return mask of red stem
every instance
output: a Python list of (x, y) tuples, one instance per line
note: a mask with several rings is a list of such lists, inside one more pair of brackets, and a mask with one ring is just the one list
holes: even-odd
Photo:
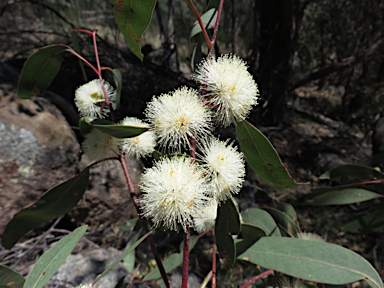
[[(125, 159), (124, 155), (122, 155), (119, 160), (123, 169), (124, 173), (133, 202), (137, 212), (140, 217), (140, 215), (139, 200), (135, 191), (134, 185), (131, 178)], [(157, 250), (152, 236), (151, 233), (147, 239), (149, 243), (160, 273), (165, 284), (167, 288), (171, 288), (171, 284), (169, 280)], [(149, 232), (149, 229), (147, 223), (143, 218), (139, 217), (145, 233)]]
[(212, 246), (213, 253), (212, 258), (212, 284), (211, 288), (216, 288), (216, 245), (215, 236), (215, 232), (214, 227), (211, 231), (213, 236), (214, 242)]
[(187, 288), (188, 284), (188, 276), (189, 256), (189, 248), (190, 232), (190, 228), (188, 225), (184, 234), (184, 238), (183, 257), (183, 269), (182, 284), (182, 288)]
[(208, 50), (211, 50), (213, 46), (212, 47), (211, 41), (208, 35), (203, 22), (202, 21), (201, 17), (192, 0), (185, 0), (185, 1), (195, 15), (203, 34), (205, 39), (208, 46)]
[(252, 284), (258, 280), (262, 278), (265, 278), (270, 275), (274, 274), (274, 271), (272, 270), (268, 270), (252, 278), (241, 286), (239, 287), (241, 288), (245, 288)]
[(213, 47), (209, 50), (208, 59), (212, 54), (214, 49), (213, 48), (215, 44), (218, 31), (220, 19), (221, 17), (224, 0), (220, 0), (218, 11), (217, 13), (218, 13), (215, 24), (214, 25), (214, 31), (211, 40), (211, 47)]

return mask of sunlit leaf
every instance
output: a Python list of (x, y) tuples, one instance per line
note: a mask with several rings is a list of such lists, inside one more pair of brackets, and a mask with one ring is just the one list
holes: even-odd
[(263, 230), (267, 236), (271, 236), (280, 237), (281, 235), (280, 231), (278, 228), (276, 223), (273, 218), (269, 213), (264, 210), (257, 208), (250, 208), (246, 210), (245, 210), (241, 213), (242, 217), (242, 223), (254, 226)]
[(2, 245), (7, 249), (12, 248), (19, 239), (28, 231), (37, 227), (43, 223), (54, 219), (66, 213), (76, 206), (79, 201), (82, 197), (88, 186), (89, 178), (89, 169), (87, 168), (74, 177), (59, 184), (46, 191), (34, 204), (17, 212), (7, 225), (4, 231), (2, 239)]
[(368, 261), (356, 253), (340, 246), (323, 242), (283, 237), (263, 237), (237, 258), (262, 266), (267, 269), (271, 269), (300, 279), (322, 283), (336, 285), (340, 285), (350, 283), (361, 280), (366, 280), (371, 287), (383, 288), (382, 280), (376, 271)]
[(20, 76), (18, 86), (17, 97), (24, 99), (28, 99), (33, 96), (40, 95), (47, 89), (59, 71), (63, 60), (62, 56), (62, 52), (69, 48), (68, 47), (55, 45), (52, 45), (41, 48), (30, 56), (25, 63)]
[(0, 266), (0, 288), (22, 288), (25, 282), (25, 279), (18, 273), (14, 271), (8, 267), (1, 265)]
[(264, 180), (280, 188), (293, 188), (303, 184), (302, 183), (298, 183), (291, 177), (286, 168), (281, 161), (279, 156), (267, 138), (256, 128), (247, 121), (237, 122), (236, 130), (241, 149), (248, 161), (254, 171)]
[(111, 104), (113, 104), (113, 109), (115, 110), (119, 108), (120, 104), (121, 93), (122, 87), (122, 76), (121, 72), (117, 69), (113, 69), (112, 72), (114, 76), (114, 79), (116, 87), (116, 92), (115, 101)]
[[(211, 8), (201, 16), (201, 19), (203, 23), (206, 30), (211, 29), (213, 29), (217, 16), (217, 12), (215, 8)], [(190, 34), (190, 38), (192, 38), (198, 34), (202, 32), (201, 28), (197, 20), (196, 20), (193, 26), (192, 30)]]
[(88, 226), (85, 225), (78, 228), (73, 232), (64, 237), (50, 248), (47, 252), (43, 254), (35, 264), (32, 269), (27, 278), (25, 283), (24, 288), (40, 288), (44, 286), (56, 272), (68, 256), (72, 251), (80, 239), (86, 231)]
[(141, 38), (151, 21), (156, 2), (156, 0), (109, 0), (113, 5), (113, 10), (116, 22), (120, 30), (124, 36), (128, 44), (131, 51), (141, 60), (143, 60), (143, 55), (141, 52)]
[[(83, 117), (80, 121), (80, 126), (82, 130), (80, 130), (86, 132), (92, 129), (88, 128), (90, 126), (99, 130), (102, 132), (107, 134), (116, 138), (128, 138), (137, 136), (147, 131), (150, 128), (142, 127), (135, 127), (123, 125), (119, 125), (107, 120), (94, 117)], [(82, 124), (82, 121), (86, 123)]]

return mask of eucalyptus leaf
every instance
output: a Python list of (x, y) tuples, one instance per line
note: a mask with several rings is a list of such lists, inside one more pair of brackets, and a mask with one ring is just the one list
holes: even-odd
[(236, 124), (236, 131), (241, 149), (252, 168), (262, 179), (280, 188), (292, 188), (305, 184), (303, 183), (298, 183), (292, 178), (283, 164), (278, 154), (269, 141), (258, 129), (245, 120)]
[[(127, 268), (128, 272), (132, 273), (134, 271), (135, 259), (135, 252), (134, 250), (130, 253), (123, 259), (125, 267)], [(131, 248), (138, 239), (140, 235), (138, 232), (137, 234), (133, 235), (133, 236), (128, 242), (126, 246), (125, 250), (130, 250)]]
[(27, 278), (25, 283), (24, 288), (40, 288), (44, 286), (56, 272), (68, 256), (72, 251), (80, 239), (86, 231), (88, 226), (85, 225), (78, 228), (73, 232), (69, 234), (64, 237), (50, 248), (47, 252), (43, 254), (35, 264), (32, 269)]
[[(116, 138), (128, 138), (137, 136), (147, 131), (150, 128), (142, 127), (136, 127), (123, 125), (119, 125), (107, 120), (94, 117), (85, 117), (80, 120), (80, 127), (85, 127), (80, 130), (86, 132), (90, 130), (89, 126), (97, 129), (104, 133)], [(86, 124), (81, 124), (83, 120)]]
[(122, 87), (122, 81), (123, 81), (121, 72), (117, 69), (113, 69), (112, 72), (114, 76), (114, 79), (116, 87), (116, 94), (115, 99), (116, 99), (113, 103), (113, 109), (115, 110), (119, 108), (120, 104), (121, 93)]
[[(203, 23), (206, 30), (211, 29), (213, 29), (217, 16), (217, 12), (215, 8), (211, 8), (201, 16), (201, 19)], [(201, 28), (197, 20), (196, 20), (193, 26), (192, 30), (190, 34), (190, 38), (192, 38), (198, 34), (202, 32)]]
[(47, 89), (59, 71), (63, 60), (62, 53), (70, 47), (55, 45), (49, 45), (41, 48), (31, 55), (29, 57), (25, 63), (20, 76), (18, 86), (17, 97), (24, 99), (28, 99), (34, 96), (41, 95)]
[(113, 5), (113, 10), (116, 22), (119, 28), (128, 44), (131, 51), (141, 60), (143, 60), (143, 55), (141, 52), (141, 40), (142, 36), (146, 30), (151, 21), (156, 2), (156, 0), (109, 0)]
[(296, 237), (301, 234), (301, 232), (298, 224), (296, 220), (297, 219), (291, 219), (289, 215), (279, 210), (272, 208), (265, 208), (263, 209), (270, 213), (273, 218), (277, 224), (280, 230), (282, 236), (287, 236)]
[(267, 269), (271, 269), (300, 279), (322, 283), (336, 285), (340, 285), (350, 283), (361, 280), (366, 280), (371, 287), (383, 288), (382, 280), (376, 271), (368, 261), (356, 253), (340, 246), (323, 242), (313, 241), (294, 238), (280, 237), (263, 237), (237, 258), (262, 266)]
[(28, 231), (37, 227), (43, 223), (54, 219), (66, 213), (76, 206), (79, 201), (82, 197), (88, 186), (89, 178), (89, 168), (87, 168), (79, 174), (53, 187), (47, 191), (32, 205), (17, 212), (8, 223), (4, 231), (2, 239), (2, 245), (7, 249), (12, 248), (19, 239)]
[(10, 268), (3, 265), (0, 265), (0, 288), (22, 288), (25, 282), (25, 280), (21, 275)]
[(328, 171), (323, 174), (318, 178), (323, 179), (330, 179), (338, 177), (347, 178), (355, 178), (362, 181), (365, 180), (373, 178), (382, 179), (384, 179), (384, 174), (373, 168), (365, 166), (353, 164), (345, 164), (347, 165), (342, 165)]
[(349, 188), (339, 189), (335, 187), (331, 187), (327, 188), (314, 189), (312, 193), (306, 195), (306, 200), (304, 204), (313, 206), (326, 205), (340, 205), (356, 203), (366, 201), (377, 198), (383, 197), (384, 196), (364, 189), (356, 188)]
[(362, 230), (363, 233), (367, 233), (380, 232), (384, 230), (384, 211), (382, 207), (381, 208), (366, 215), (359, 217), (356, 219), (342, 226), (341, 229), (343, 231), (349, 231)]
[(267, 236), (271, 236), (280, 237), (281, 235), (280, 231), (277, 226), (277, 225), (272, 216), (266, 211), (262, 209), (256, 208), (250, 208), (246, 210), (245, 210), (241, 213), (242, 217), (242, 220), (243, 224), (247, 224), (259, 228), (263, 230)]

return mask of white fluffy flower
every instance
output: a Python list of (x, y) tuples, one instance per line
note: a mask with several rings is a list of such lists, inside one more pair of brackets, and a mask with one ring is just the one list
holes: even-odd
[(87, 284), (82, 284), (74, 288), (92, 288), (92, 284), (90, 283), (85, 283)]
[[(109, 112), (109, 108), (105, 105), (102, 107), (105, 101), (104, 93), (102, 87), (101, 81), (99, 79), (95, 79), (79, 87), (75, 92), (75, 103), (79, 111), (81, 116), (96, 116), (100, 118), (104, 118)], [(115, 101), (115, 93), (113, 87), (107, 82), (103, 80), (103, 83), (110, 101), (113, 102)]]
[(194, 230), (200, 234), (205, 232), (211, 229), (215, 226), (215, 222), (217, 217), (217, 210), (218, 204), (216, 200), (217, 199), (210, 199), (204, 206), (201, 210), (199, 214), (194, 218)]
[(222, 56), (217, 59), (211, 58), (204, 60), (199, 66), (192, 78), (202, 85), (206, 85), (206, 100), (209, 105), (215, 109), (218, 120), (223, 126), (227, 126), (238, 121), (242, 121), (247, 117), (253, 106), (257, 104), (259, 93), (257, 86), (252, 76), (247, 70), (246, 64), (243, 60), (236, 56), (227, 54)]
[(120, 139), (111, 136), (102, 132), (98, 129), (94, 128), (91, 132), (85, 135), (85, 139), (82, 144), (83, 151), (90, 161), (98, 161), (107, 158), (115, 157), (119, 156), (120, 152), (119, 147)]
[(224, 142), (212, 137), (201, 144), (202, 155), (201, 159), (204, 164), (202, 165), (208, 170), (207, 178), (209, 179), (211, 186), (211, 194), (219, 201), (223, 201), (230, 197), (231, 195), (239, 192), (244, 181), (245, 171), (245, 165), (242, 153), (238, 152), (237, 149), (230, 144), (228, 146), (228, 140)]
[(192, 163), (190, 158), (183, 156), (181, 157), (163, 158), (155, 163), (154, 167), (148, 169), (143, 173), (141, 188), (144, 193), (140, 202), (144, 217), (151, 219), (157, 227), (163, 224), (166, 228), (178, 231), (177, 225), (179, 222), (185, 231), (187, 226), (193, 227), (193, 219), (201, 209), (207, 198), (205, 195), (206, 191), (206, 185), (201, 171), (197, 168), (196, 164)]
[[(134, 156), (138, 159), (149, 155), (153, 152), (156, 144), (155, 138), (155, 134), (151, 131), (147, 131), (135, 137), (121, 139), (121, 150), (126, 154)], [(149, 124), (146, 123), (137, 118), (131, 117), (126, 117), (119, 123), (122, 125), (137, 127), (149, 128)]]
[(189, 138), (202, 138), (211, 131), (211, 114), (208, 108), (204, 106), (196, 91), (186, 87), (182, 87), (169, 94), (163, 94), (158, 97), (154, 97), (146, 109), (146, 116), (151, 123), (151, 127), (157, 136), (159, 144), (164, 147), (169, 146), (174, 149), (176, 148), (180, 151), (181, 147), (189, 147)]

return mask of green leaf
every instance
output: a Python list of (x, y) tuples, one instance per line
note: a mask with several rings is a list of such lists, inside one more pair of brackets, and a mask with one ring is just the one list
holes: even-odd
[(50, 248), (47, 252), (43, 254), (35, 264), (28, 276), (25, 283), (24, 288), (40, 288), (44, 286), (56, 272), (74, 248), (80, 239), (86, 231), (88, 226), (85, 225), (78, 228), (73, 232), (64, 237)]
[(140, 218), (135, 218), (131, 219), (127, 221), (123, 224), (118, 225), (118, 226), (121, 230), (128, 231), (132, 231), (134, 230), (139, 219)]
[(282, 235), (282, 236), (286, 236), (297, 237), (301, 232), (298, 224), (296, 220), (297, 219), (292, 219), (289, 215), (276, 209), (272, 208), (263, 208), (269, 213), (270, 213), (273, 218), (277, 224), (279, 228)]
[(242, 224), (241, 227), (241, 233), (244, 239), (250, 239), (257, 240), (261, 238), (262, 237), (266, 236), (266, 233), (261, 229), (252, 225), (244, 224)]
[(281, 161), (278, 154), (269, 141), (261, 132), (247, 121), (237, 122), (236, 131), (241, 149), (252, 168), (262, 179), (280, 188), (292, 188), (305, 184), (303, 183), (298, 183), (291, 177), (286, 168)]
[(286, 214), (287, 214), (288, 217), (294, 221), (297, 222), (297, 215), (295, 210), (291, 204), (285, 203), (281, 203), (275, 208), (278, 210)]
[(113, 69), (112, 72), (114, 76), (114, 79), (116, 87), (116, 101), (113, 102), (113, 109), (116, 110), (119, 108), (120, 104), (121, 93), (122, 87), (122, 76), (121, 72), (117, 69)]
[(280, 237), (281, 235), (280, 231), (278, 228), (276, 223), (273, 218), (269, 213), (264, 210), (257, 208), (249, 208), (241, 213), (242, 217), (242, 222), (245, 224), (251, 225), (257, 227), (261, 229), (265, 232), (266, 235), (271, 236)]
[(354, 252), (340, 246), (323, 242), (313, 241), (294, 238), (278, 237), (263, 237), (237, 258), (262, 266), (267, 269), (272, 269), (297, 278), (315, 282), (336, 285), (345, 284), (361, 280), (366, 280), (371, 287), (384, 288), (379, 275), (367, 260)]
[[(206, 30), (215, 28), (214, 27), (214, 26), (217, 16), (217, 12), (215, 8), (211, 8), (201, 16), (201, 19), (203, 23)], [(193, 26), (192, 30), (190, 34), (190, 38), (192, 38), (198, 34), (202, 32), (201, 28), (197, 20), (196, 20), (193, 25)]]
[[(170, 272), (181, 265), (183, 261), (183, 253), (174, 253), (164, 260), (162, 262), (165, 272), (168, 273)], [(162, 277), (161, 276), (161, 275), (158, 267), (156, 267), (145, 276), (142, 281), (144, 282), (156, 280)], [(189, 247), (189, 251), (191, 251), (196, 244), (199, 239), (199, 236), (191, 236), (190, 239)], [(184, 241), (180, 244), (180, 251), (183, 251)]]
[[(80, 127), (82, 127), (81, 121), (83, 121), (87, 124), (99, 130), (104, 133), (116, 138), (128, 138), (137, 136), (147, 131), (150, 128), (142, 127), (135, 127), (123, 125), (114, 124), (113, 122), (103, 119), (92, 117), (85, 117), (80, 120)], [(85, 124), (83, 124), (84, 130), (89, 131)]]
[(381, 209), (370, 213), (370, 214), (359, 217), (356, 219), (342, 226), (341, 229), (343, 231), (353, 231), (359, 229), (360, 229), (365, 233), (367, 233), (380, 232), (384, 230), (384, 212), (381, 206)]
[(384, 196), (364, 189), (356, 188), (345, 188), (331, 187), (329, 188), (324, 188), (314, 189), (312, 193), (305, 195), (305, 200), (304, 204), (313, 206), (326, 205), (340, 205), (356, 203), (366, 201), (377, 198), (383, 197)]
[(82, 197), (88, 186), (89, 178), (89, 169), (87, 168), (77, 175), (53, 187), (47, 191), (32, 205), (17, 212), (7, 225), (3, 233), (2, 244), (6, 249), (12, 248), (19, 239), (28, 231), (37, 227), (43, 223), (56, 218), (66, 213), (76, 206), (79, 201)]
[(345, 164), (347, 165), (342, 165), (328, 171), (323, 174), (318, 178), (323, 179), (329, 179), (337, 177), (350, 178), (356, 178), (362, 181), (365, 180), (373, 178), (382, 179), (384, 179), (384, 174), (380, 172), (373, 168), (365, 166), (352, 164)]
[(113, 10), (116, 22), (119, 28), (128, 44), (130, 49), (142, 62), (143, 56), (140, 45), (142, 36), (146, 30), (151, 21), (156, 2), (156, 0), (109, 0), (113, 5)]
[(220, 259), (220, 261), (224, 267), (228, 268), (234, 265), (236, 258), (236, 248), (233, 239), (231, 235), (236, 235), (240, 233), (241, 227), (240, 217), (238, 209), (232, 198), (230, 198), (218, 208), (218, 210), (215, 228), (215, 237)]
[(111, 270), (121, 261), (125, 258), (140, 244), (155, 230), (153, 228), (152, 230), (148, 232), (137, 241), (133, 244), (128, 247), (128, 245), (126, 248), (120, 257), (119, 257), (102, 273), (95, 279), (92, 285), (94, 285)]
[(59, 71), (63, 60), (62, 56), (62, 52), (69, 48), (68, 47), (55, 45), (52, 45), (41, 48), (30, 56), (25, 63), (20, 76), (18, 86), (17, 97), (24, 99), (28, 99), (33, 96), (40, 95), (47, 89)]
[[(128, 272), (132, 272), (131, 273), (134, 271), (135, 259), (135, 251), (133, 251), (130, 253), (123, 259), (125, 267), (127, 268)], [(129, 240), (125, 249), (127, 250), (131, 250), (130, 249), (138, 239), (140, 235), (137, 233)]]
[(25, 282), (25, 279), (18, 273), (14, 271), (8, 267), (1, 265), (0, 266), (0, 288), (22, 288)]
[(79, 121), (79, 128), (81, 133), (84, 138), (85, 136), (85, 135), (89, 133), (94, 129), (90, 122), (96, 119), (99, 119), (96, 117), (88, 117), (84, 118), (81, 118)]

